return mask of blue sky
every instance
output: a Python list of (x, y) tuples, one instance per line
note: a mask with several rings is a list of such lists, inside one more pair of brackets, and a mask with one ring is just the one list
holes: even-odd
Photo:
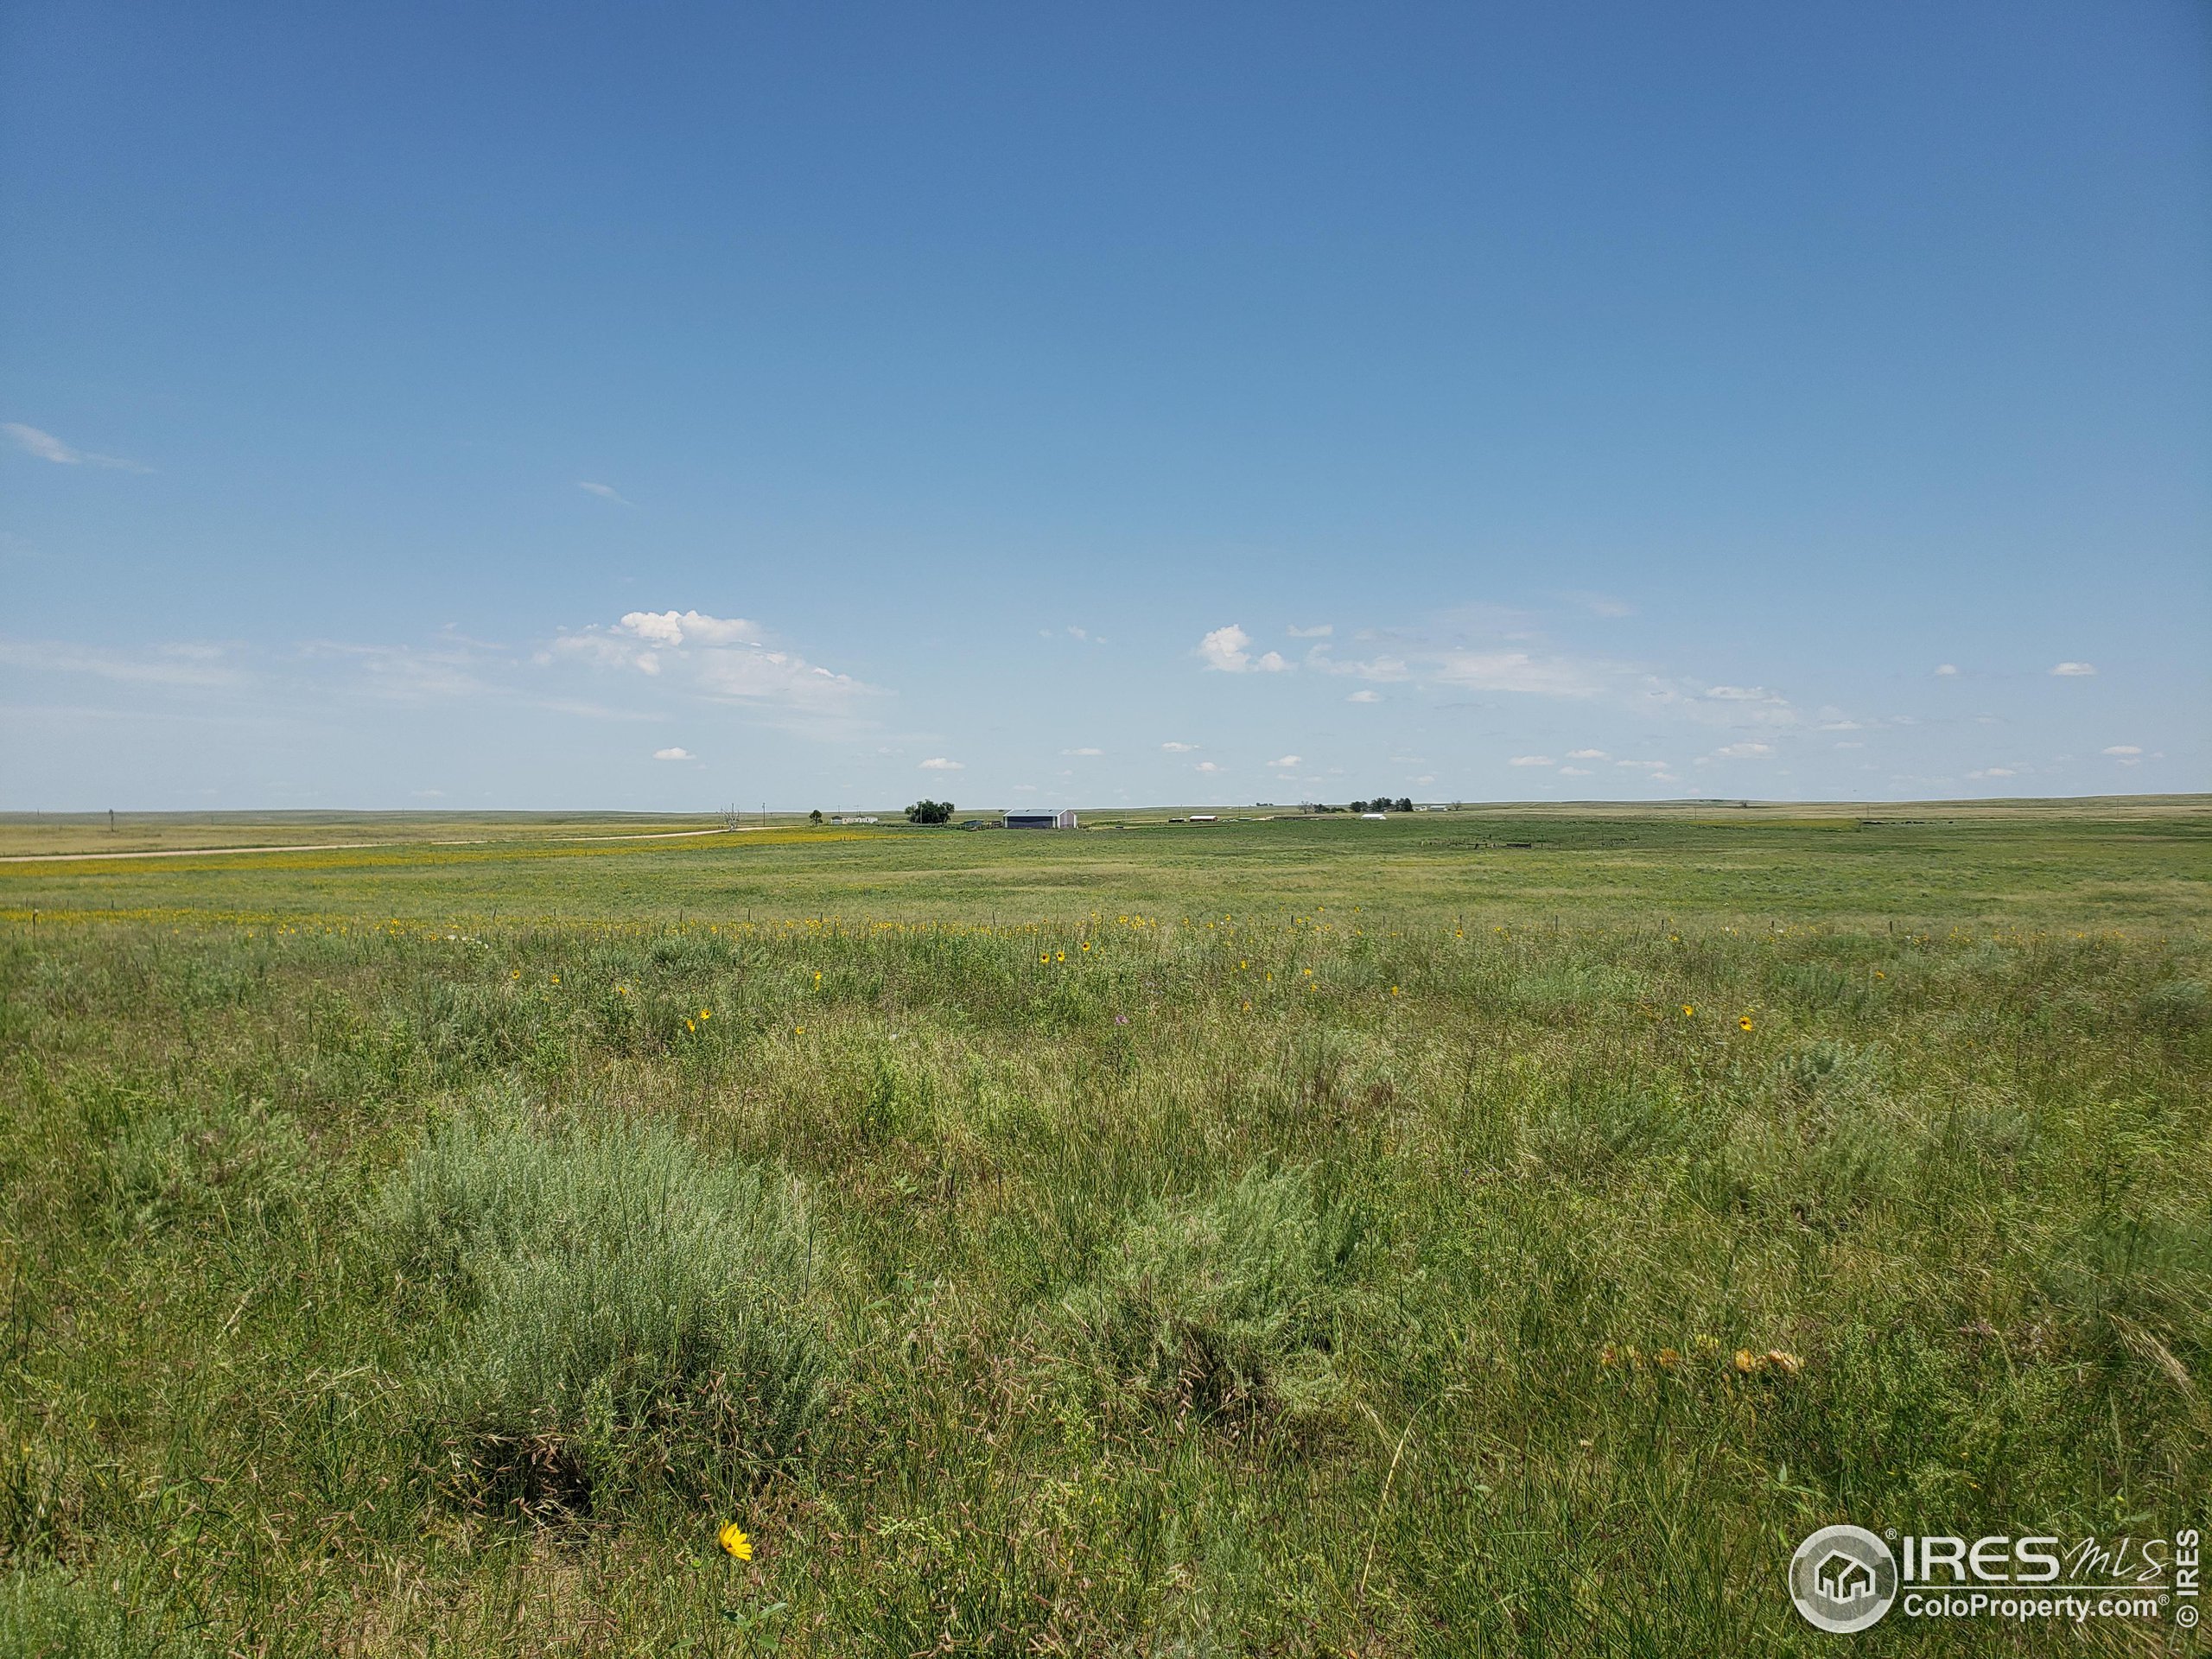
[(709, 807), (1336, 800), (1385, 791), (1427, 798), (1878, 798), (2205, 790), (2212, 765), (2212, 23), (2196, 4), (2006, 4), (377, 7), (16, 5), (1, 41), (0, 808)]

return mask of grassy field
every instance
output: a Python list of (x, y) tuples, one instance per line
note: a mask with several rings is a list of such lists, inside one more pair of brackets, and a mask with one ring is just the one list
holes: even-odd
[(772, 826), (672, 841), (600, 838), (714, 826), (712, 820), (453, 819), (0, 823), (10, 855), (313, 842), (323, 851), (0, 865), (0, 1268), (8, 1287), (0, 1410), (0, 1654), (1022, 1654), (2169, 1653), (2171, 1624), (2021, 1628), (1891, 1618), (1855, 1638), (1820, 1636), (1790, 1610), (1783, 1570), (1814, 1526), (2140, 1537), (2212, 1519), (2212, 813), (2187, 799), (2046, 807), (1559, 809), (1100, 829), (1067, 836)]

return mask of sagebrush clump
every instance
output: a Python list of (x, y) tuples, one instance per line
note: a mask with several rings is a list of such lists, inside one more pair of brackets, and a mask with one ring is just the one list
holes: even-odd
[(384, 1193), (382, 1210), (401, 1282), (458, 1304), (464, 1314), (458, 1338), (429, 1362), (425, 1381), (456, 1480), (470, 1493), (529, 1509), (586, 1513), (616, 1491), (633, 1491), (658, 1478), (724, 1487), (797, 1456), (822, 1395), (823, 1346), (805, 1308), (811, 1246), (804, 1206), (790, 1182), (756, 1166), (707, 1160), (666, 1127), (611, 1122), (546, 1128), (513, 1113), (471, 1112), (445, 1125), (410, 1159)]
[(1092, 1282), (1067, 1305), (1092, 1351), (1118, 1384), (1168, 1408), (1210, 1413), (1241, 1408), (1303, 1414), (1325, 1407), (1342, 1392), (1334, 1353), (1359, 1230), (1357, 1207), (1317, 1198), (1312, 1171), (1300, 1166), (1268, 1175), (1256, 1168), (1203, 1198), (1155, 1203), (1128, 1224), (1106, 1254)]

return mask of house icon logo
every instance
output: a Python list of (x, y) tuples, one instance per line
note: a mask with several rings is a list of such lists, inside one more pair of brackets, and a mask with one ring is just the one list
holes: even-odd
[(1898, 1591), (1897, 1565), (1886, 1543), (1878, 1535), (1857, 1526), (1838, 1525), (1815, 1531), (1797, 1548), (1789, 1568), (1791, 1599), (1802, 1615), (1819, 1630), (1847, 1634), (1872, 1625), (1887, 1612)]

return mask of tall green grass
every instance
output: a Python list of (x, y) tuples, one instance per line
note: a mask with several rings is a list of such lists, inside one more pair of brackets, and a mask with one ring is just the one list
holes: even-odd
[[(2202, 1178), (2212, 1116), (2212, 952), (2195, 931), (2098, 932), (2061, 912), (2005, 931), (1654, 916), (1242, 915), (1192, 906), (1190, 921), (1108, 912), (1020, 926), (302, 931), (92, 924), (1, 943), (0, 1651), (1468, 1654), (1829, 1652), (1783, 1592), (1788, 1553), (1816, 1524), (2141, 1535), (2199, 1521), (2212, 1478), (2212, 1202)], [(1886, 1623), (1853, 1643), (1867, 1654), (2051, 1651), (2050, 1631)], [(729, 1519), (753, 1535), (749, 1564), (713, 1546)], [(2081, 1650), (2136, 1652), (2140, 1637), (2102, 1628)]]

